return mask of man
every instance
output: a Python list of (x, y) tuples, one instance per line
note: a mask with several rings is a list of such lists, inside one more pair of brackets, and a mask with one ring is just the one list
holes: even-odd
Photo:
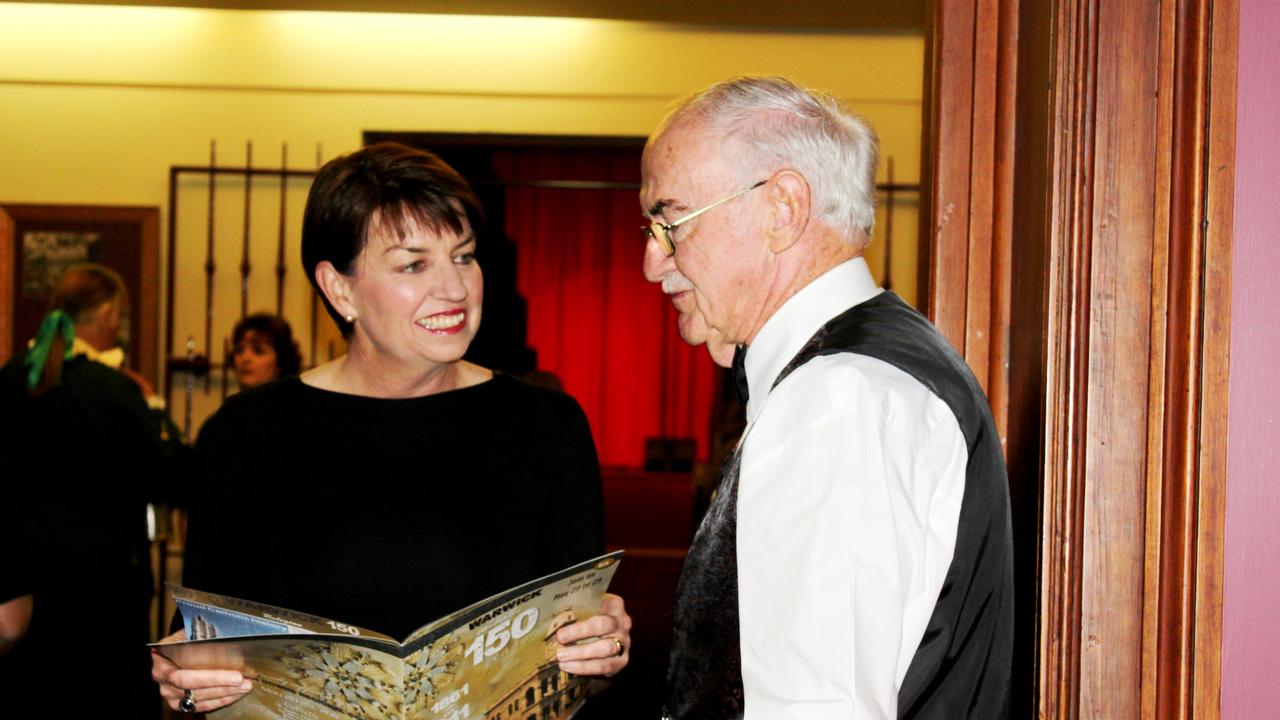
[(876, 142), (872, 130), (829, 97), (812, 94), (781, 78), (741, 78), (713, 86), (679, 104), (649, 140), (643, 156), (641, 201), (651, 223), (645, 261), (646, 278), (661, 282), (679, 311), (681, 336), (691, 343), (705, 342), (723, 364), (730, 346), (739, 346), (734, 364), (746, 378), (748, 424), (738, 448), (724, 464), (719, 492), (690, 549), (678, 591), (666, 713), (670, 718), (997, 718), (1008, 714), (1012, 643), (1012, 559), (1007, 478), (999, 441), (981, 389), (961, 359), (930, 323), (894, 295), (877, 288), (862, 257), (873, 227)]

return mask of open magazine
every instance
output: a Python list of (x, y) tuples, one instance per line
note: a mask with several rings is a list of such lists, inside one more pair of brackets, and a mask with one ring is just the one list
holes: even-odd
[(588, 679), (563, 673), (556, 662), (555, 631), (566, 624), (595, 615), (622, 554), (619, 550), (502, 592), (421, 627), (402, 642), (371, 630), (274, 606), (169, 585), (183, 619), (188, 641), (151, 645), (154, 649), (183, 668), (238, 670), (254, 680), (254, 690), (243, 699), (211, 715), (221, 718), (399, 720), (555, 720), (572, 717), (587, 698)]

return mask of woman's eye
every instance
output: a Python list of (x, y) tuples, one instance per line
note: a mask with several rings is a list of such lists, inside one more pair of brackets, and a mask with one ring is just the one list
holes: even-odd
[(454, 257), (454, 263), (461, 265), (469, 265), (475, 262), (475, 253), (464, 253)]
[(419, 260), (408, 264), (402, 267), (401, 271), (408, 273), (418, 273), (425, 269), (426, 265), (424, 261)]

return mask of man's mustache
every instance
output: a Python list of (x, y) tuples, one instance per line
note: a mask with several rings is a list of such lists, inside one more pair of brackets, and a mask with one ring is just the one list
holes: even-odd
[(683, 275), (677, 271), (672, 271), (665, 274), (662, 279), (662, 289), (665, 294), (671, 295), (694, 289), (692, 283)]

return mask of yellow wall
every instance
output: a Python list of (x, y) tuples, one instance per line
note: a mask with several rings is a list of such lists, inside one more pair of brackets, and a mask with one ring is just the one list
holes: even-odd
[[(210, 140), (217, 140), (220, 164), (243, 165), (246, 141), (253, 141), (255, 164), (278, 167), (281, 143), (288, 142), (292, 166), (313, 167), (318, 144), (325, 159), (358, 147), (363, 130), (397, 130), (594, 135), (646, 135), (674, 99), (726, 76), (748, 73), (786, 74), (802, 84), (829, 90), (869, 117), (880, 133), (885, 155), (894, 157), (896, 181), (918, 182), (923, 43), (920, 37), (728, 31), (598, 20), (19, 4), (0, 3), (0, 202), (153, 205), (167, 213), (168, 167), (208, 163)], [(203, 289), (199, 252), (181, 253), (175, 336), (199, 336)], [(894, 280), (907, 299), (915, 298), (915, 198), (894, 217)], [(237, 296), (238, 240), (218, 241), (232, 249), (220, 257), (219, 297)], [(265, 219), (252, 251), (266, 269), (274, 262), (275, 228)], [(273, 305), (270, 272), (253, 276), (251, 311)], [(307, 303), (305, 281), (292, 266), (289, 307), (299, 312)], [(238, 201), (227, 199), (218, 226), (239, 233)], [(276, 201), (254, 195), (255, 213)], [(183, 197), (183, 216), (201, 211)], [(874, 245), (869, 259), (876, 268), (884, 261)]]

